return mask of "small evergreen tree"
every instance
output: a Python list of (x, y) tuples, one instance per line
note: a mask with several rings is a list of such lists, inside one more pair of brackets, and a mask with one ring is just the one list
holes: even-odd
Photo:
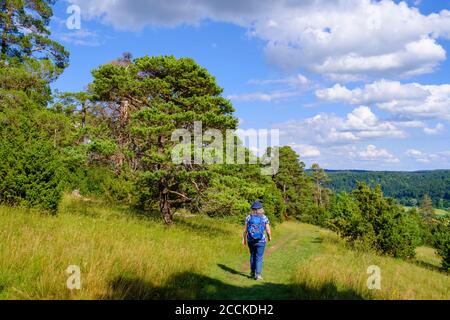
[(281, 147), (279, 150), (279, 169), (276, 175), (273, 176), (273, 180), (283, 196), (285, 207), (286, 205), (286, 216), (300, 218), (308, 213), (312, 203), (312, 198), (311, 194), (312, 190), (312, 184), (310, 180), (304, 172), (305, 164), (299, 160), (299, 155), (290, 147)]
[(329, 196), (329, 190), (323, 187), (325, 183), (329, 181), (328, 175), (326, 174), (325, 170), (320, 167), (319, 164), (313, 164), (311, 168), (313, 178), (315, 187), (313, 195), (314, 197), (314, 202), (315, 202), (317, 206), (323, 206), (327, 204), (328, 204)]
[(442, 258), (442, 268), (445, 270), (450, 272), (450, 224), (446, 224), (441, 222), (436, 225), (432, 231), (433, 241), (434, 246), (437, 250), (437, 252)]
[(359, 183), (357, 188), (352, 192), (351, 196), (344, 194), (338, 195), (333, 199), (331, 207), (331, 216), (330, 223), (331, 227), (351, 242), (361, 241), (370, 247), (381, 253), (397, 257), (413, 257), (415, 254), (415, 249), (421, 240), (420, 227), (417, 221), (392, 199), (383, 197), (380, 185), (376, 189), (372, 189), (363, 183)]
[(424, 220), (427, 224), (431, 224), (433, 220), (435, 212), (433, 207), (433, 203), (428, 193), (424, 195), (423, 199), (420, 204), (420, 211)]

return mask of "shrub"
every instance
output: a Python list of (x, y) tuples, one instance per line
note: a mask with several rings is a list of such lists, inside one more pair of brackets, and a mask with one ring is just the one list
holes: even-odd
[(135, 204), (136, 180), (134, 176), (131, 172), (125, 170), (118, 174), (106, 167), (94, 166), (90, 167), (83, 163), (78, 168), (66, 162), (66, 169), (71, 180), (67, 184), (67, 189), (72, 190), (79, 190), (82, 195), (100, 198), (112, 203), (120, 203), (128, 205)]
[(438, 253), (442, 258), (442, 268), (447, 271), (450, 271), (450, 226), (443, 223), (438, 223), (433, 229), (432, 234), (435, 248), (436, 248)]
[(341, 194), (334, 197), (331, 207), (331, 217), (329, 221), (330, 226), (342, 236), (352, 243), (363, 243), (378, 252), (396, 257), (413, 257), (415, 254), (415, 249), (421, 240), (420, 226), (416, 218), (408, 213), (392, 199), (388, 198), (384, 198), (380, 187), (373, 189), (364, 184), (359, 184), (357, 189), (351, 194)]
[[(1, 114), (0, 125), (0, 134), (2, 138), (0, 142), (0, 184), (0, 202), (8, 204), (49, 210), (55, 212), (62, 195), (64, 178), (62, 172), (62, 164), (59, 149), (43, 130), (39, 128), (40, 123), (34, 121), (32, 112), (26, 116), (16, 112), (15, 114), (5, 113)], [(20, 124), (16, 125), (16, 119)]]
[(213, 169), (210, 182), (210, 186), (204, 194), (201, 201), (201, 212), (210, 216), (235, 216), (241, 220), (250, 213), (250, 208), (253, 202), (259, 199), (263, 204), (268, 218), (273, 221), (279, 221), (283, 218), (285, 209), (280, 191), (276, 187), (271, 177), (260, 175), (258, 166), (231, 166), (232, 168), (221, 167)]

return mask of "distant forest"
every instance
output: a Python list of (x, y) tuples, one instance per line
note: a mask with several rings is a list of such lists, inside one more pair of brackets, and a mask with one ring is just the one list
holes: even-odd
[(327, 171), (327, 172), (330, 179), (327, 186), (335, 192), (349, 192), (355, 189), (358, 181), (365, 182), (372, 186), (381, 185), (383, 191), (386, 196), (394, 198), (400, 201), (400, 203), (406, 206), (417, 206), (427, 192), (432, 199), (435, 208), (450, 209), (450, 170), (423, 171), (411, 172), (382, 172), (360, 171)]

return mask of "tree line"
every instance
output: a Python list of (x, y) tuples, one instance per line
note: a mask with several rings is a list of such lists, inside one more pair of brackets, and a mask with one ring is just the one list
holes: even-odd
[(445, 209), (450, 209), (450, 170), (436, 170), (434, 171), (402, 172), (379, 172), (357, 171), (327, 171), (330, 177), (330, 182), (326, 185), (336, 192), (348, 192), (352, 190), (356, 187), (358, 182), (362, 181), (372, 186), (381, 185), (385, 195), (397, 199), (401, 204), (411, 207), (418, 206), (426, 195), (431, 196), (434, 208)]
[[(414, 257), (416, 246), (426, 243), (436, 246), (448, 268), (449, 221), (436, 221), (425, 214), (426, 205), (419, 211), (406, 211), (394, 199), (385, 197), (380, 187), (373, 188), (359, 183), (350, 193), (333, 193), (328, 187), (329, 175), (316, 163), (307, 172), (302, 157), (289, 147), (278, 147), (279, 170), (268, 176), (261, 173), (262, 160), (242, 164), (208, 164), (191, 161), (173, 162), (172, 157), (177, 142), (170, 138), (175, 129), (193, 130), (194, 123), (201, 122), (204, 130), (213, 129), (223, 132), (236, 129), (238, 124), (231, 102), (222, 96), (223, 89), (218, 86), (215, 78), (191, 58), (176, 58), (172, 56), (148, 56), (133, 58), (129, 52), (92, 70), (93, 80), (83, 92), (51, 92), (50, 85), (68, 66), (69, 54), (62, 46), (49, 39), (49, 24), (54, 0), (23, 1), (4, 1), (1, 7), (0, 37), (1, 43), (0, 79), (0, 204), (42, 209), (56, 214), (63, 193), (78, 190), (82, 195), (97, 197), (113, 203), (126, 204), (148, 213), (156, 211), (167, 225), (173, 223), (175, 211), (184, 210), (213, 217), (233, 216), (240, 220), (247, 214), (251, 203), (256, 200), (262, 201), (269, 217), (274, 222), (293, 219), (333, 229), (355, 247), (370, 248), (382, 254), (407, 258)], [(235, 137), (237, 148), (248, 160), (256, 156)], [(190, 156), (194, 157), (212, 142), (202, 141), (200, 150), (194, 149)], [(224, 155), (214, 154), (218, 159)]]

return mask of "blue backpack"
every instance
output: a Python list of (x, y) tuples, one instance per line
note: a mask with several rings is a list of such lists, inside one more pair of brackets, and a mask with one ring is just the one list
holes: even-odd
[(250, 240), (254, 240), (257, 241), (263, 239), (264, 235), (265, 227), (263, 217), (262, 217), (258, 215), (251, 215), (250, 219), (247, 225), (247, 229), (248, 235)]

